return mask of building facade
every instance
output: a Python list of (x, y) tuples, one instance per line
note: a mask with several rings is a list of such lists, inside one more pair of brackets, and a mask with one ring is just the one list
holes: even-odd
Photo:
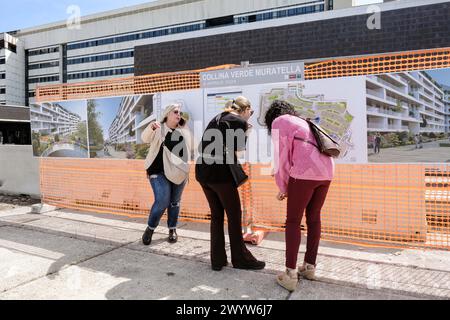
[(450, 138), (450, 87), (446, 86), (444, 92), (444, 100), (446, 111), (445, 121), (446, 125), (446, 131), (449, 135), (449, 140)]
[(80, 25), (72, 25), (65, 21), (14, 32), (14, 36), (25, 43), (25, 64), (26, 68), (25, 97), (22, 103), (28, 104), (33, 102), (37, 86), (64, 83), (72, 83), (101, 80), (134, 75), (134, 48), (138, 46), (157, 43), (180, 38), (188, 38), (216, 32), (230, 32), (230, 27), (241, 28), (257, 24), (270, 26), (270, 22), (332, 10), (337, 3), (340, 8), (347, 6), (348, 0), (268, 0), (262, 1), (240, 0), (161, 0), (150, 3), (83, 17)]
[(8, 104), (13, 105), (25, 105), (25, 52), (23, 42), (17, 38), (6, 33), (0, 33), (0, 105), (4, 105)]

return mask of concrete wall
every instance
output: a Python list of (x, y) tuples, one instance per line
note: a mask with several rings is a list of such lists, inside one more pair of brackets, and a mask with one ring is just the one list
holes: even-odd
[(353, 0), (335, 0), (333, 3), (333, 9), (336, 10), (352, 7), (353, 5)]
[(10, 145), (0, 145), (0, 193), (25, 194), (35, 197), (40, 197), (39, 159), (33, 157), (32, 149), (31, 145), (24, 146)]

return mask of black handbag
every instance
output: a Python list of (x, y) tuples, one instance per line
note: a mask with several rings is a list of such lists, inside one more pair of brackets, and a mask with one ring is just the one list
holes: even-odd
[[(241, 165), (236, 161), (235, 163), (234, 158), (234, 151), (230, 152), (224, 144), (224, 159), (226, 160), (226, 164), (228, 165), (236, 187), (238, 188), (247, 182), (249, 178), (248, 176), (243, 169)], [(217, 126), (220, 127), (221, 117), (222, 119), (222, 114), (221, 114), (216, 117)], [(222, 123), (225, 123), (230, 130), (231, 128), (230, 124), (226, 121), (222, 121)], [(230, 155), (234, 159), (229, 160)]]

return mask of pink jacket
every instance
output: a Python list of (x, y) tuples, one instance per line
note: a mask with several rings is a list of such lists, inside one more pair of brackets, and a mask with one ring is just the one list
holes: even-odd
[(335, 166), (332, 158), (323, 154), (312, 144), (299, 140), (294, 139), (295, 136), (315, 143), (315, 138), (311, 131), (307, 122), (299, 117), (289, 115), (285, 115), (277, 118), (272, 125), (272, 139), (275, 148), (274, 165), (276, 183), (282, 193), (287, 193), (289, 178), (292, 177), (296, 179), (320, 181), (332, 181), (334, 174)]

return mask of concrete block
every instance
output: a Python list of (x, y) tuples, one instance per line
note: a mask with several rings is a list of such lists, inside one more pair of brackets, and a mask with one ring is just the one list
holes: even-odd
[(43, 214), (57, 210), (58, 208), (54, 206), (52, 206), (45, 204), (39, 203), (41, 204), (36, 204), (31, 206), (31, 213), (34, 214)]

